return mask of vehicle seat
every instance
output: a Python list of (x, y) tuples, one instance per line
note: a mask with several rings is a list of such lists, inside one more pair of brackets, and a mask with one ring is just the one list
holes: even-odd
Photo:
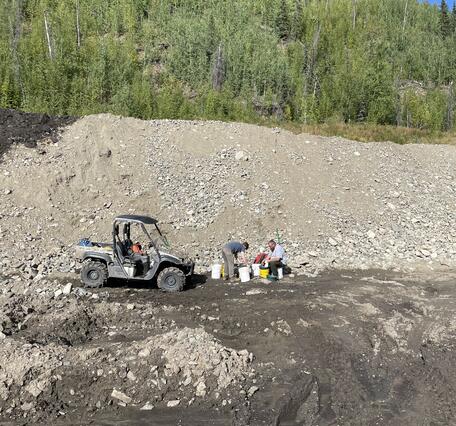
[(124, 243), (119, 238), (117, 242), (116, 243), (116, 247), (118, 256), (123, 259), (124, 258), (128, 255), (128, 251)]

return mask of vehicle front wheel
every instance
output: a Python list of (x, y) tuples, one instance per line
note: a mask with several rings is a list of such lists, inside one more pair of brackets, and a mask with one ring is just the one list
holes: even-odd
[(81, 280), (85, 287), (94, 288), (102, 287), (107, 283), (108, 275), (108, 271), (107, 267), (104, 263), (97, 261), (92, 260), (88, 260), (84, 262), (81, 271)]
[(182, 270), (178, 268), (174, 267), (169, 267), (162, 270), (159, 274), (157, 278), (157, 285), (162, 291), (169, 292), (178, 292), (182, 291), (185, 283), (185, 276)]

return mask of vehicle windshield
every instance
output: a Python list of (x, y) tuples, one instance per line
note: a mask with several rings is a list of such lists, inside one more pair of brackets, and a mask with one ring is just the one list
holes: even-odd
[(154, 225), (149, 225), (145, 226), (146, 230), (148, 233), (152, 242), (153, 242), (157, 249), (167, 248), (171, 248), (169, 242), (166, 237), (161, 231), (158, 225), (158, 224)]
[(161, 231), (158, 225), (148, 225), (137, 223), (133, 223), (130, 225), (121, 225), (121, 240), (128, 245), (139, 245), (139, 248), (146, 249), (151, 242), (155, 247), (158, 250), (171, 247), (165, 235)]

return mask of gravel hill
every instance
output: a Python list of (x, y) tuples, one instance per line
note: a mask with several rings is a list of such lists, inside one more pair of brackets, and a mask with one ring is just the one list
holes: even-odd
[(160, 218), (173, 246), (186, 251), (197, 260), (199, 270), (204, 270), (219, 257), (220, 245), (232, 238), (245, 238), (252, 243), (252, 256), (270, 238), (279, 235), (287, 249), (291, 264), (300, 273), (312, 274), (326, 268), (382, 268), (451, 267), (456, 261), (456, 239), (454, 207), (456, 150), (451, 146), (408, 145), (401, 146), (390, 143), (359, 143), (338, 138), (326, 138), (236, 123), (168, 121), (143, 121), (104, 114), (82, 118), (60, 129), (61, 137), (44, 135), (33, 147), (16, 144), (3, 154), (0, 164), (1, 221), (0, 230), (3, 268), (21, 270), (32, 277), (53, 270), (67, 272), (74, 269), (69, 247), (83, 237), (110, 240), (111, 219), (119, 213), (146, 213)]

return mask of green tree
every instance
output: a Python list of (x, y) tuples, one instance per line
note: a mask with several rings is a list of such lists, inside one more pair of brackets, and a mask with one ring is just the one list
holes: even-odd
[(451, 28), (452, 25), (448, 7), (446, 0), (441, 0), (440, 13), (440, 25), (441, 33), (443, 37), (446, 37), (450, 35), (452, 31)]
[(453, 34), (456, 32), (456, 2), (452, 4), (454, 5), (453, 6), (451, 14), (451, 30)]
[(279, 8), (276, 20), (276, 27), (278, 35), (281, 40), (287, 40), (290, 35), (290, 20), (288, 12), (287, 0), (280, 0), (279, 4)]

